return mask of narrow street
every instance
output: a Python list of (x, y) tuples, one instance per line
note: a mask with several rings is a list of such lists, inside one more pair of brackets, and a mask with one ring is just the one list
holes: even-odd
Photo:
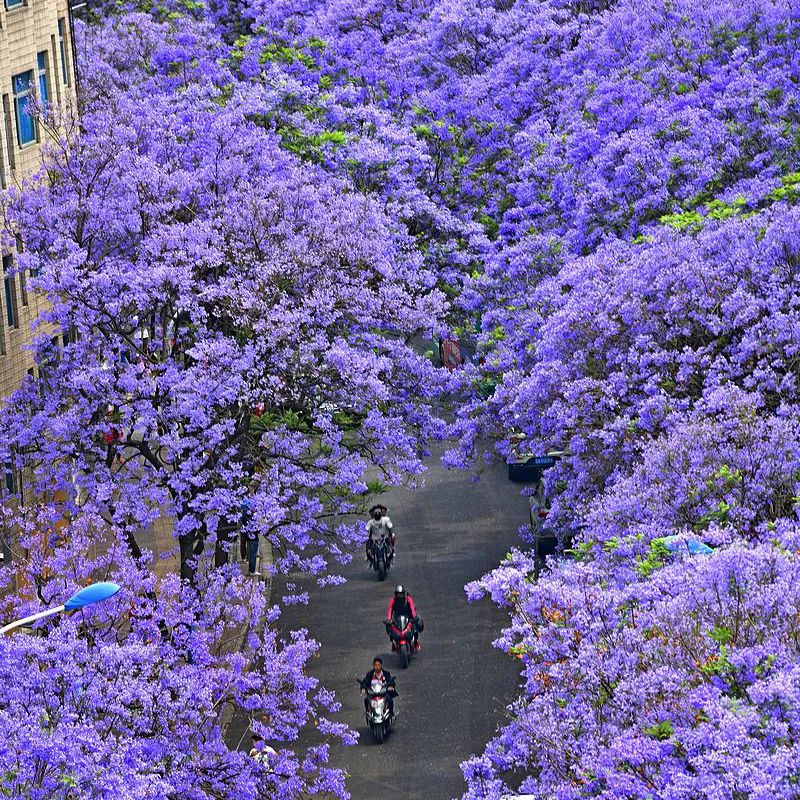
[[(334, 718), (361, 732), (359, 745), (333, 748), (332, 764), (347, 768), (353, 800), (450, 800), (466, 790), (458, 764), (471, 754), (480, 752), (503, 718), (505, 704), (513, 697), (518, 671), (513, 661), (492, 648), (492, 641), (507, 618), (488, 600), (468, 605), (463, 586), (498, 564), (508, 548), (518, 542), (517, 529), (527, 519), (527, 505), (517, 486), (508, 482), (504, 465), (492, 468), (473, 484), (470, 474), (442, 469), (436, 452), (430, 461), (424, 490), (396, 490), (383, 496), (398, 535), (398, 553), (393, 570), (382, 584), (360, 557), (342, 569), (348, 583), (319, 590), (312, 581), (299, 581), (298, 586), (311, 591), (311, 604), (286, 609), (281, 624), (290, 628), (306, 627), (323, 648), (310, 673), (335, 692), (343, 708)], [(367, 671), (375, 654), (383, 655), (385, 667), (397, 676), (399, 716), (391, 737), (381, 746), (372, 743), (355, 680)], [(381, 625), (395, 584), (406, 584), (425, 623), (421, 651), (404, 672)], [(229, 736), (241, 737), (242, 720), (234, 721)], [(281, 593), (279, 581), (273, 591)]]

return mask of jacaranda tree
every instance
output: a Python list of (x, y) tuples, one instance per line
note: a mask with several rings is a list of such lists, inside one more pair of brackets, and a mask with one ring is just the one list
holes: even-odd
[[(514, 551), (500, 568), (468, 588), (473, 598), (487, 594), (510, 609), (511, 624), (497, 643), (522, 662), (525, 689), (510, 710), (512, 720), (481, 756), (464, 764), (470, 798), (500, 798), (518, 787), (538, 798), (789, 798), (797, 794), (795, 636), (792, 586), (797, 565), (796, 516), (798, 492), (797, 275), (797, 67), (791, 55), (798, 34), (796, 10), (774, 4), (637, 6), (623, 2), (602, 10), (561, 3), (559, 27), (573, 36), (542, 40), (552, 57), (529, 85), (527, 119), (517, 139), (523, 162), (511, 192), (518, 203), (506, 213), (485, 271), (471, 276), (461, 298), (482, 321), (484, 363), (462, 376), (460, 387), (469, 392), (480, 376), (498, 382), (492, 398), (473, 393), (463, 406), (450, 463), (466, 463), (488, 433), (505, 455), (512, 430), (523, 435), (522, 449), (561, 449), (566, 455), (545, 476), (553, 510), (548, 520), (566, 551), (543, 571), (526, 553)], [(703, 541), (714, 553), (690, 555)]]
[[(302, 631), (279, 636), (274, 629), (278, 608), (266, 608), (262, 583), (249, 582), (227, 563), (232, 533), (252, 529), (271, 542), (278, 570), (307, 570), (328, 582), (327, 562), (346, 559), (361, 534), (352, 520), (372, 492), (419, 473), (428, 438), (440, 428), (426, 406), (436, 384), (430, 361), (410, 346), (416, 336), (437, 326), (445, 304), (407, 229), (345, 175), (335, 175), (288, 152), (262, 122), (267, 98), (222, 65), (225, 43), (207, 23), (134, 14), (113, 16), (84, 33), (98, 45), (82, 50), (81, 116), (54, 133), (40, 175), (5, 199), (9, 231), (24, 244), (19, 267), (28, 271), (30, 289), (46, 292), (50, 302), (35, 343), (36, 370), (2, 409), (1, 455), (22, 477), (16, 512), (7, 522), (25, 569), (4, 569), (4, 585), (20, 579), (25, 590), (9, 602), (8, 616), (59, 603), (81, 584), (100, 576), (118, 581), (125, 591), (85, 621), (64, 620), (43, 639), (14, 638), (3, 643), (3, 789), (29, 797), (302, 797), (312, 793), (346, 796), (341, 771), (326, 769), (327, 745), (301, 750), (286, 747), (306, 725), (349, 742), (353, 736), (324, 718), (334, 699), (303, 672), (316, 646)], [(161, 515), (172, 521), (179, 557), (179, 572), (160, 579), (138, 533)], [(224, 741), (220, 723), (235, 711), (280, 751), (270, 765), (258, 765)]]
[[(251, 119), (251, 96), (192, 66), (178, 80), (174, 61), (163, 64), (156, 44), (145, 66), (156, 69), (151, 93), (117, 92), (104, 101), (97, 96), (81, 118), (82, 133), (50, 151), (45, 183), (11, 200), (8, 210), (27, 247), (21, 261), (53, 303), (46, 319), (60, 337), (41, 336), (38, 346), (39, 376), (26, 382), (4, 413), (5, 453), (32, 476), (34, 493), (61, 490), (68, 494), (67, 511), (94, 510), (126, 534), (134, 557), (139, 555), (134, 533), (163, 511), (174, 518), (183, 578), (192, 581), (199, 556), (213, 551), (218, 529), (242, 516), (242, 503), (249, 505), (248, 519), (294, 565), (308, 545), (324, 543), (333, 533), (350, 541), (337, 516), (357, 510), (368, 490), (366, 470), (377, 465), (390, 483), (420, 469), (419, 455), (433, 424), (424, 409), (429, 363), (407, 345), (416, 334), (434, 325), (443, 304), (408, 237), (369, 197), (282, 152), (274, 138)], [(188, 61), (206, 44), (199, 35), (182, 56)]]
[[(57, 606), (88, 580), (112, 576), (123, 588), (114, 598), (68, 617), (56, 618), (43, 637), (17, 633), (0, 641), (0, 671), (3, 677), (3, 697), (0, 789), (8, 796), (65, 800), (101, 796), (116, 798), (301, 798), (318, 791), (323, 796), (345, 796), (342, 772), (327, 767), (327, 742), (334, 739), (353, 743), (353, 733), (325, 718), (326, 711), (337, 709), (332, 697), (304, 672), (317, 646), (301, 631), (283, 639), (273, 628), (278, 608), (268, 608), (260, 585), (243, 576), (234, 565), (200, 575), (192, 587), (175, 574), (159, 580), (115, 542), (102, 518), (86, 515), (60, 528), (60, 543), (45, 553), (40, 550), (44, 511), (40, 506), (16, 521), (32, 554), (21, 575), (30, 585), (38, 579), (44, 604)], [(274, 744), (277, 754), (269, 765), (261, 765), (225, 740), (221, 725), (235, 711), (249, 720), (250, 727)], [(318, 746), (302, 750), (291, 744), (306, 725), (325, 735)], [(44, 569), (50, 578), (40, 581)]]
[[(57, 601), (94, 574), (117, 575), (131, 589), (81, 625), (65, 619), (46, 641), (8, 644), (6, 685), (27, 687), (29, 718), (7, 717), (14, 763), (4, 780), (14, 791), (86, 796), (102, 759), (123, 752), (126, 786), (139, 786), (156, 768), (166, 796), (243, 797), (253, 790), (283, 798), (314, 790), (344, 794), (341, 774), (325, 769), (326, 750), (280, 754), (280, 768), (265, 774), (227, 751), (215, 726), (219, 705), (241, 709), (275, 741), (291, 740), (312, 717), (334, 737), (349, 736), (321, 719), (334, 700), (302, 676), (314, 644), (301, 633), (285, 642), (257, 623), (276, 614), (225, 562), (235, 528), (254, 528), (274, 545), (278, 568), (310, 570), (323, 582), (358, 537), (346, 520), (376, 489), (420, 472), (428, 438), (442, 432), (426, 401), (445, 388), (456, 404), (448, 465), (469, 466), (491, 440), (489, 459), (508, 455), (512, 432), (523, 449), (558, 448), (565, 456), (546, 476), (553, 525), (569, 558), (541, 566), (520, 550), (468, 590), (508, 606), (511, 622), (497, 643), (521, 662), (523, 684), (508, 725), (465, 769), (470, 800), (496, 800), (520, 788), (540, 799), (751, 800), (797, 796), (796, 507), (800, 495), (797, 286), (800, 179), (797, 3), (598, 0), (194, 2), (98, 3), (83, 36), (81, 120), (51, 145), (40, 181), (6, 197), (7, 218), (23, 246), (20, 264), (53, 302), (35, 349), (39, 366), (0, 417), (0, 457), (25, 476), (28, 503), (13, 521), (30, 553), (27, 581), (40, 602)], [(478, 337), (477, 362), (445, 382), (409, 344), (421, 332), (448, 329)], [(161, 514), (174, 520), (181, 572), (159, 585), (136, 534)], [(194, 748), (184, 762), (166, 739), (147, 738), (148, 757), (135, 751), (133, 730), (158, 706), (157, 730), (181, 731)], [(96, 680), (121, 711), (109, 718), (89, 683), (89, 643), (104, 659)], [(222, 622), (224, 606), (252, 624), (243, 656), (225, 643), (242, 626)], [(47, 669), (72, 675), (78, 690), (45, 690)], [(87, 712), (76, 740), (68, 737), (78, 707)], [(45, 529), (56, 545), (36, 551)], [(714, 553), (691, 554), (701, 541)]]

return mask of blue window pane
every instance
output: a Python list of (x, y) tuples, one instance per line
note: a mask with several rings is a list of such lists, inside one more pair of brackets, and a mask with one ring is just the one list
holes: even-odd
[(20, 94), (29, 91), (31, 80), (30, 72), (26, 72), (13, 77), (12, 81), (14, 94)]
[(14, 94), (14, 102), (19, 144), (23, 145), (35, 141), (36, 135), (35, 121), (31, 112), (30, 91), (33, 85), (33, 72), (30, 71), (13, 76), (12, 81), (12, 86)]
[(18, 7), (23, 5), (23, 0), (6, 0), (6, 8), (8, 9)]
[(36, 137), (34, 119), (30, 112), (30, 96), (24, 95), (16, 100), (18, 130), (20, 146), (35, 141)]
[(45, 50), (37, 54), (37, 69), (39, 80), (39, 94), (41, 103), (43, 108), (47, 105), (48, 101), (47, 80), (47, 54)]

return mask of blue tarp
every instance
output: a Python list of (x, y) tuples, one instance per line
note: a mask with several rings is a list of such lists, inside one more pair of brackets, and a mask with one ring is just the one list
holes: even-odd
[(689, 555), (706, 555), (713, 552), (712, 548), (696, 538), (691, 538), (687, 540), (675, 535), (665, 537), (661, 540), (669, 551), (676, 553), (688, 549)]

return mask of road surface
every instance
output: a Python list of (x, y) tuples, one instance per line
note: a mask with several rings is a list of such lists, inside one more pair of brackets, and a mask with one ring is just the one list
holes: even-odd
[[(528, 507), (517, 486), (507, 481), (505, 466), (493, 467), (474, 483), (469, 474), (443, 469), (435, 452), (421, 490), (396, 489), (383, 496), (398, 535), (397, 559), (386, 581), (381, 584), (360, 556), (341, 570), (348, 583), (319, 590), (312, 581), (301, 579), (296, 585), (311, 592), (310, 605), (287, 608), (280, 623), (289, 628), (305, 627), (322, 645), (320, 657), (313, 661), (309, 672), (335, 693), (343, 708), (334, 718), (361, 732), (358, 746), (332, 748), (332, 764), (346, 769), (352, 800), (446, 800), (461, 796), (465, 787), (459, 763), (480, 750), (504, 719), (504, 707), (514, 695), (520, 671), (514, 661), (493, 648), (491, 643), (508, 618), (488, 600), (467, 604), (463, 586), (497, 565), (511, 546), (519, 544), (518, 527), (526, 522)], [(355, 680), (367, 671), (375, 654), (384, 656), (384, 666), (397, 676), (399, 715), (391, 737), (382, 745), (373, 745)], [(396, 583), (407, 586), (425, 623), (421, 651), (403, 671), (381, 624)], [(236, 742), (242, 734), (242, 719), (236, 719), (228, 736)], [(281, 595), (281, 582), (275, 582), (274, 595)], [(247, 735), (242, 746), (250, 746)]]

